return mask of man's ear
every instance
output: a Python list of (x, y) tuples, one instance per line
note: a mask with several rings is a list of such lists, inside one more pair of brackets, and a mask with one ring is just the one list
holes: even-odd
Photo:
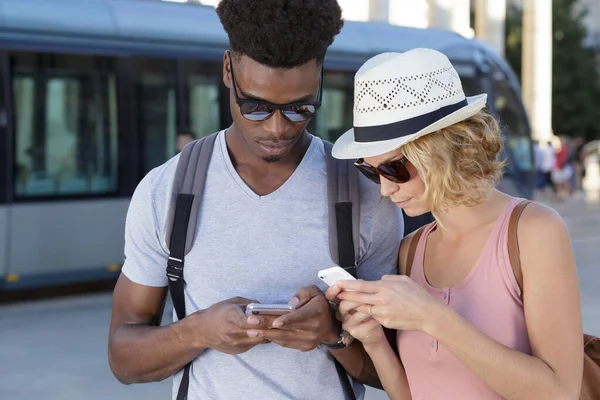
[(223, 82), (226, 87), (230, 89), (232, 88), (231, 66), (230, 60), (231, 58), (231, 54), (229, 50), (228, 50), (224, 52), (223, 59)]

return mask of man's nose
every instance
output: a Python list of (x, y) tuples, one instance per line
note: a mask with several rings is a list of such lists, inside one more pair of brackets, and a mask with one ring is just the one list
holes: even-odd
[(269, 134), (273, 136), (278, 138), (284, 136), (285, 132), (289, 129), (290, 122), (285, 118), (280, 110), (276, 110), (273, 115), (264, 122), (263, 129)]

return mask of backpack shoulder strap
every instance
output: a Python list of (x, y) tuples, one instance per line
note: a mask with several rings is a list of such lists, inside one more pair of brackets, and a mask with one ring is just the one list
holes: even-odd
[(532, 202), (528, 200), (523, 200), (513, 208), (509, 221), (508, 230), (508, 251), (510, 263), (515, 277), (521, 290), (521, 298), (523, 295), (523, 276), (521, 267), (517, 232), (518, 222), (525, 207)]
[(329, 232), (329, 238), (331, 257), (338, 265), (345, 269), (353, 276), (357, 276), (357, 264), (360, 254), (360, 193), (358, 172), (351, 160), (337, 160), (331, 154), (332, 144), (323, 140), (325, 150), (327, 178)]
[[(183, 319), (186, 315), (184, 294), (185, 284), (183, 271), (184, 267), (184, 257), (190, 250), (193, 243), (199, 211), (201, 197), (203, 194), (208, 167), (218, 133), (216, 133), (191, 143), (186, 146), (180, 155), (174, 179), (166, 227), (166, 237), (169, 243), (169, 255), (166, 271), (168, 279), (169, 290), (178, 319)], [(187, 400), (191, 362), (184, 367), (182, 378), (176, 400)]]
[[(181, 153), (174, 178), (168, 215), (165, 232), (169, 249), (171, 249), (173, 238), (177, 205), (181, 196), (191, 203), (190, 214), (184, 216), (191, 221), (187, 227), (185, 235), (189, 240), (185, 241), (183, 252), (184, 255), (190, 251), (193, 241), (199, 209), (201, 203), (199, 200), (203, 193), (206, 179), (206, 175), (218, 133), (202, 138), (191, 143), (186, 146)], [(193, 201), (193, 197), (198, 197), (197, 201)]]
[[(337, 264), (349, 272), (352, 276), (357, 277), (357, 264), (359, 259), (360, 243), (360, 197), (358, 177), (358, 172), (351, 161), (335, 159), (331, 153), (333, 145), (323, 140), (325, 152), (326, 163), (328, 206), (329, 230), (329, 240), (331, 257)], [(353, 387), (343, 366), (335, 359), (335, 367), (348, 400), (357, 400)]]
[(409, 277), (411, 273), (415, 255), (421, 236), (423, 232), (427, 225), (421, 227), (416, 231), (411, 240), (407, 257), (407, 261), (405, 275)]

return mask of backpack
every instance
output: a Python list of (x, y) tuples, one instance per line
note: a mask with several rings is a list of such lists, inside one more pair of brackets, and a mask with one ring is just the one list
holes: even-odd
[[(600, 339), (591, 335), (584, 334), (584, 363), (582, 384), (580, 398), (582, 400), (600, 400)], [(525, 207), (531, 202), (528, 200), (523, 200), (514, 208), (509, 219), (508, 234), (508, 250), (510, 263), (521, 291), (521, 298), (523, 289), (522, 285), (523, 277), (520, 263), (517, 233), (517, 227), (518, 221)], [(416, 250), (420, 237), (423, 232), (425, 227), (421, 227), (415, 234), (410, 244), (407, 259), (407, 266), (405, 275), (410, 276)]]
[[(168, 279), (169, 290), (177, 316), (180, 321), (185, 317), (184, 282), (184, 259), (192, 247), (208, 168), (218, 132), (187, 145), (181, 153), (174, 179), (166, 225), (166, 238), (170, 238), (169, 245), (169, 256), (166, 270)], [(326, 154), (327, 184), (329, 227), (329, 240), (331, 256), (336, 263), (355, 277), (359, 252), (360, 218), (358, 172), (350, 160), (337, 160), (331, 156), (332, 144), (323, 140)], [(347, 399), (356, 400), (352, 385), (343, 366), (335, 359), (335, 365)], [(176, 400), (185, 400), (187, 397), (191, 362), (185, 366)]]

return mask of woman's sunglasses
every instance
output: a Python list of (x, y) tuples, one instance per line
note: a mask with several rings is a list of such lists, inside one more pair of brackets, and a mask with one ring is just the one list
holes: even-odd
[(291, 122), (304, 122), (312, 118), (321, 104), (323, 88), (323, 68), (321, 68), (321, 79), (318, 98), (317, 102), (298, 102), (278, 105), (263, 101), (258, 100), (240, 99), (237, 89), (237, 85), (234, 74), (232, 62), (230, 56), (230, 67), (236, 102), (240, 108), (240, 112), (245, 119), (256, 122), (264, 121), (271, 117), (279, 109), (284, 117)]
[(403, 157), (399, 160), (393, 161), (379, 165), (378, 167), (374, 167), (368, 164), (366, 164), (362, 158), (357, 160), (354, 164), (360, 172), (372, 181), (378, 184), (381, 184), (380, 176), (382, 176), (394, 183), (407, 183), (410, 179), (410, 174), (405, 164), (408, 161), (406, 157)]

